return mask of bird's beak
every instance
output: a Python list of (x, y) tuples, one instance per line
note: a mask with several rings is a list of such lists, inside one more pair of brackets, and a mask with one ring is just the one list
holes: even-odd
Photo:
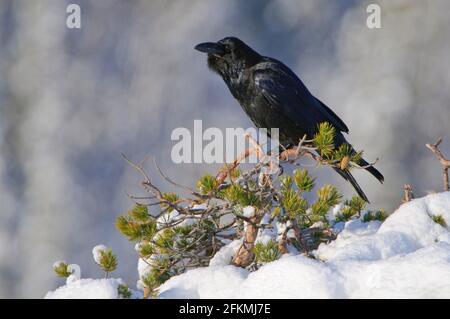
[(205, 42), (207, 43), (201, 43), (195, 46), (195, 49), (201, 52), (220, 56), (224, 54), (225, 54), (225, 48), (223, 44), (219, 43), (209, 42)]

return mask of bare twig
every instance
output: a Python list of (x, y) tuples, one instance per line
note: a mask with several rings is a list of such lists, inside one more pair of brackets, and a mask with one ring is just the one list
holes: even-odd
[(133, 167), (146, 179), (144, 180), (143, 185), (148, 187), (148, 188), (158, 199), (162, 199), (162, 194), (160, 190), (152, 184), (149, 176), (146, 172), (143, 167), (143, 162), (139, 164), (137, 164), (130, 160), (126, 155), (122, 153), (122, 157)]
[(223, 183), (226, 178), (233, 170), (237, 168), (242, 161), (248, 157), (253, 153), (257, 151), (253, 148), (248, 148), (241, 154), (228, 166), (217, 174), (216, 178), (219, 184), (219, 185)]
[(175, 182), (166, 175), (162, 170), (156, 161), (155, 157), (154, 159), (154, 164), (160, 174), (166, 181), (175, 186), (183, 189), (191, 193), (192, 194), (196, 194), (196, 192), (192, 189), (186, 186), (179, 184)]
[(443, 173), (443, 177), (444, 191), (449, 191), (449, 182), (448, 171), (450, 167), (450, 160), (449, 160), (443, 155), (438, 146), (439, 146), (442, 141), (442, 138), (439, 138), (436, 143), (432, 144), (426, 144), (426, 147), (431, 150), (430, 151), (434, 153), (439, 161), (442, 167)]
[(403, 200), (401, 200), (405, 203), (411, 201), (414, 197), (413, 191), (412, 190), (412, 186), (409, 184), (405, 184), (404, 187), (404, 193)]

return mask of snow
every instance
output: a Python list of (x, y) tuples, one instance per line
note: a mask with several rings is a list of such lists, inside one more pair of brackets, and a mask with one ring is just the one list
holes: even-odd
[(234, 298), (336, 298), (341, 298), (346, 296), (340, 291), (339, 283), (341, 279), (330, 269), (323, 264), (302, 255), (285, 256), (274, 262), (264, 265), (259, 270), (249, 274), (245, 281), (243, 281)]
[(144, 258), (139, 258), (138, 261), (138, 268), (137, 266), (139, 277), (142, 277), (146, 275), (151, 271), (151, 267), (149, 263), (150, 262), (150, 258), (144, 260)]
[(243, 211), (243, 216), (247, 218), (250, 218), (254, 216), (255, 214), (255, 207), (251, 206), (247, 206), (245, 207), (244, 207), (242, 211)]
[[(440, 215), (450, 225), (450, 192), (429, 195), (403, 204), (383, 222), (375, 221), (365, 223), (358, 219), (335, 224), (333, 228), (340, 231), (336, 240), (328, 244), (321, 244), (317, 250), (313, 252), (315, 259), (303, 255), (285, 254), (278, 260), (264, 265), (254, 272), (229, 265), (232, 257), (241, 244), (240, 240), (233, 241), (224, 247), (211, 259), (209, 267), (193, 269), (170, 279), (160, 287), (160, 298), (357, 298), (450, 298), (450, 228), (441, 226), (432, 220), (433, 216)], [(75, 296), (96, 297), (118, 297), (113, 281), (82, 279), (51, 292), (45, 297), (68, 297)], [(260, 232), (260, 240), (273, 236), (278, 225), (274, 229)], [(141, 263), (140, 272), (145, 271), (145, 266)]]
[(102, 251), (106, 251), (108, 248), (104, 245), (100, 244), (100, 245), (95, 246), (92, 251), (93, 257), (96, 263), (99, 264), (100, 264), (101, 253)]
[(67, 266), (67, 271), (72, 274), (68, 276), (66, 280), (66, 284), (70, 284), (76, 282), (74, 281), (80, 280), (81, 273), (81, 269), (79, 265), (75, 264), (71, 264)]
[(219, 298), (227, 298), (238, 293), (238, 289), (248, 274), (244, 269), (229, 265), (221, 267), (212, 266), (204, 268), (198, 268), (187, 272), (181, 275), (172, 278), (160, 287), (159, 298), (188, 298), (192, 299)]
[(53, 268), (57, 268), (58, 267), (62, 264), (67, 264), (66, 261), (60, 260), (62, 261), (58, 261), (54, 262), (53, 267)]
[(123, 283), (121, 279), (115, 279), (111, 278), (109, 279), (82, 279), (65, 285), (53, 291), (46, 294), (45, 299), (115, 299), (119, 298), (118, 290), (118, 286)]
[(152, 268), (150, 264), (151, 259), (150, 257), (146, 259), (139, 257), (141, 258), (138, 258), (137, 268), (138, 272), (138, 279), (136, 283), (136, 285), (137, 289), (142, 290), (144, 289), (144, 285), (141, 279), (142, 278), (146, 276), (151, 270)]
[(161, 296), (167, 297), (206, 298), (450, 298), (450, 231), (430, 219), (434, 215), (442, 215), (446, 221), (450, 223), (450, 192), (431, 195), (403, 204), (383, 223), (376, 221), (365, 223), (360, 220), (354, 220), (338, 225), (342, 230), (334, 242), (320, 245), (315, 253), (316, 259), (308, 258), (302, 255), (286, 255), (278, 260), (263, 266), (258, 270), (250, 273), (232, 266), (217, 267), (226, 261), (232, 250), (230, 245), (223, 248), (211, 262), (214, 266), (191, 270), (184, 274), (172, 278), (160, 287)]
[(230, 264), (231, 262), (233, 257), (238, 250), (242, 243), (242, 240), (235, 240), (221, 248), (214, 256), (210, 261), (209, 265), (212, 266), (226, 266)]

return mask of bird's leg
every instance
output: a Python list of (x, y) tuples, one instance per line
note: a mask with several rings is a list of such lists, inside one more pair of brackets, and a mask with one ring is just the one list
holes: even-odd
[(309, 148), (304, 146), (304, 143), (309, 142), (312, 140), (307, 140), (307, 135), (305, 134), (300, 140), (297, 146), (289, 145), (285, 148), (283, 152), (281, 152), (280, 159), (280, 160), (284, 160), (288, 161), (289, 160), (289, 156), (292, 156), (294, 161), (295, 160), (304, 155), (304, 154)]
[(299, 153), (300, 153), (298, 149), (295, 147), (284, 150), (280, 155), (280, 160), (287, 161), (289, 160), (289, 157), (295, 158), (298, 157)]

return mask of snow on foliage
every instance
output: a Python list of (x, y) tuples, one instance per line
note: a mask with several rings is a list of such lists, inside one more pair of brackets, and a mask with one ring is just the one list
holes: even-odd
[(255, 214), (255, 207), (251, 206), (247, 206), (243, 208), (243, 216), (247, 218), (250, 218), (254, 216)]
[[(360, 219), (354, 219), (345, 223), (337, 223), (334, 228), (340, 231), (336, 240), (328, 244), (321, 244), (317, 250), (313, 252), (315, 259), (303, 255), (285, 254), (278, 260), (266, 264), (254, 272), (229, 265), (230, 261), (240, 242), (235, 240), (221, 249), (210, 262), (210, 266), (191, 270), (185, 273), (171, 278), (159, 288), (159, 298), (450, 298), (450, 233), (448, 227), (436, 222), (436, 216), (440, 216), (446, 223), (450, 222), (450, 192), (431, 195), (403, 204), (382, 223), (378, 221), (364, 222)], [(115, 279), (100, 280), (82, 279), (47, 294), (46, 298), (118, 298), (117, 289), (119, 282)]]
[(102, 244), (98, 244), (100, 245), (95, 246), (92, 251), (93, 257), (96, 263), (99, 264), (100, 264), (101, 252), (107, 251), (108, 248), (104, 245)]

